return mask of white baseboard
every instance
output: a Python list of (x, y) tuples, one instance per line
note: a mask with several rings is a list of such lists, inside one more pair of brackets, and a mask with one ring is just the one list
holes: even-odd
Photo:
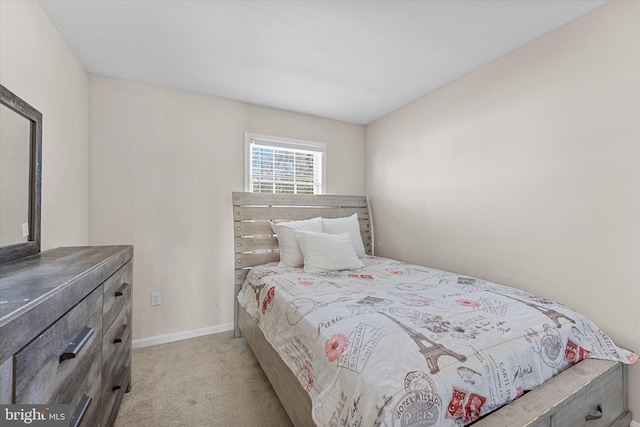
[(640, 422), (634, 421), (633, 420), (630, 424), (630, 427), (640, 427)]
[(150, 337), (146, 338), (136, 339), (132, 341), (132, 348), (135, 349), (160, 344), (177, 341), (200, 336), (224, 332), (233, 330), (233, 323), (226, 323), (228, 324), (217, 325), (208, 327), (185, 331)]

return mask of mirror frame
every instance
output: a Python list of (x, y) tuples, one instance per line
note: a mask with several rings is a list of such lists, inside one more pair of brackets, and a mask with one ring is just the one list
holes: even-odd
[(29, 208), (28, 213), (29, 235), (27, 242), (19, 243), (0, 247), (0, 263), (6, 262), (39, 253), (41, 246), (40, 230), (41, 224), (41, 200), (42, 162), (42, 114), (30, 105), (0, 84), (0, 103), (29, 120), (31, 124), (30, 129), (30, 141), (29, 168), (30, 172), (29, 183)]

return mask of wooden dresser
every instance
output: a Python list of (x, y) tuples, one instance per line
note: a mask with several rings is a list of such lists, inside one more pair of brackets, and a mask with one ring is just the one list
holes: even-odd
[(110, 426), (114, 423), (123, 395), (131, 386), (131, 311), (133, 246), (98, 246), (59, 248), (6, 263), (0, 264), (0, 404), (18, 403), (33, 404), (70, 403), (71, 426)]

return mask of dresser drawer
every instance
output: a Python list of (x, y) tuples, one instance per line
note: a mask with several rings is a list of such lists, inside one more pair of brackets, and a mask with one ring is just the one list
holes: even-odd
[(552, 426), (556, 427), (573, 426), (598, 427), (609, 426), (625, 412), (625, 403), (623, 369), (622, 364), (617, 364), (610, 369), (614, 370), (611, 375), (600, 376), (584, 386), (579, 398), (574, 399), (568, 403), (569, 407), (560, 409), (552, 415)]
[(103, 378), (101, 402), (101, 423), (102, 427), (107, 427), (112, 426), (116, 418), (120, 404), (129, 384), (130, 375), (128, 359), (125, 359), (127, 363), (116, 366), (109, 376)]
[(110, 426), (115, 420), (117, 409), (129, 384), (130, 378), (131, 336), (131, 306), (126, 298), (124, 306), (104, 335), (102, 345), (102, 400), (101, 404), (102, 418), (102, 426)]
[[(88, 427), (95, 427), (100, 426), (100, 403), (101, 399), (100, 397), (101, 389), (95, 385), (93, 385), (90, 391), (94, 394), (84, 393), (73, 401), (70, 408), (70, 419), (69, 426)], [(95, 387), (95, 393), (93, 390)]]
[(63, 403), (72, 404), (72, 410), (82, 399), (83, 394), (89, 396), (94, 403), (88, 406), (90, 413), (99, 408), (100, 390), (96, 385), (101, 383), (101, 364), (102, 290), (99, 286), (95, 291), (90, 294), (29, 344), (14, 356), (14, 365), (15, 403)]
[(103, 307), (103, 328), (105, 332), (125, 305), (128, 305), (131, 297), (132, 281), (132, 263), (130, 260), (104, 282), (103, 287), (104, 296)]
[(131, 307), (127, 303), (105, 334), (102, 343), (102, 370), (105, 380), (112, 377), (112, 372), (122, 365), (128, 365), (128, 361), (131, 351), (131, 327), (130, 323), (131, 315)]

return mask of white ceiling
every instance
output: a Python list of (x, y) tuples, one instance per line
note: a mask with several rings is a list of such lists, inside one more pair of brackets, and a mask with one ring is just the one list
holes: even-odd
[(76, 1), (41, 0), (40, 4), (87, 70), (91, 73), (262, 105), (355, 123), (366, 124), (474, 69), (601, 5), (607, 1), (556, 0), (362, 1)]

